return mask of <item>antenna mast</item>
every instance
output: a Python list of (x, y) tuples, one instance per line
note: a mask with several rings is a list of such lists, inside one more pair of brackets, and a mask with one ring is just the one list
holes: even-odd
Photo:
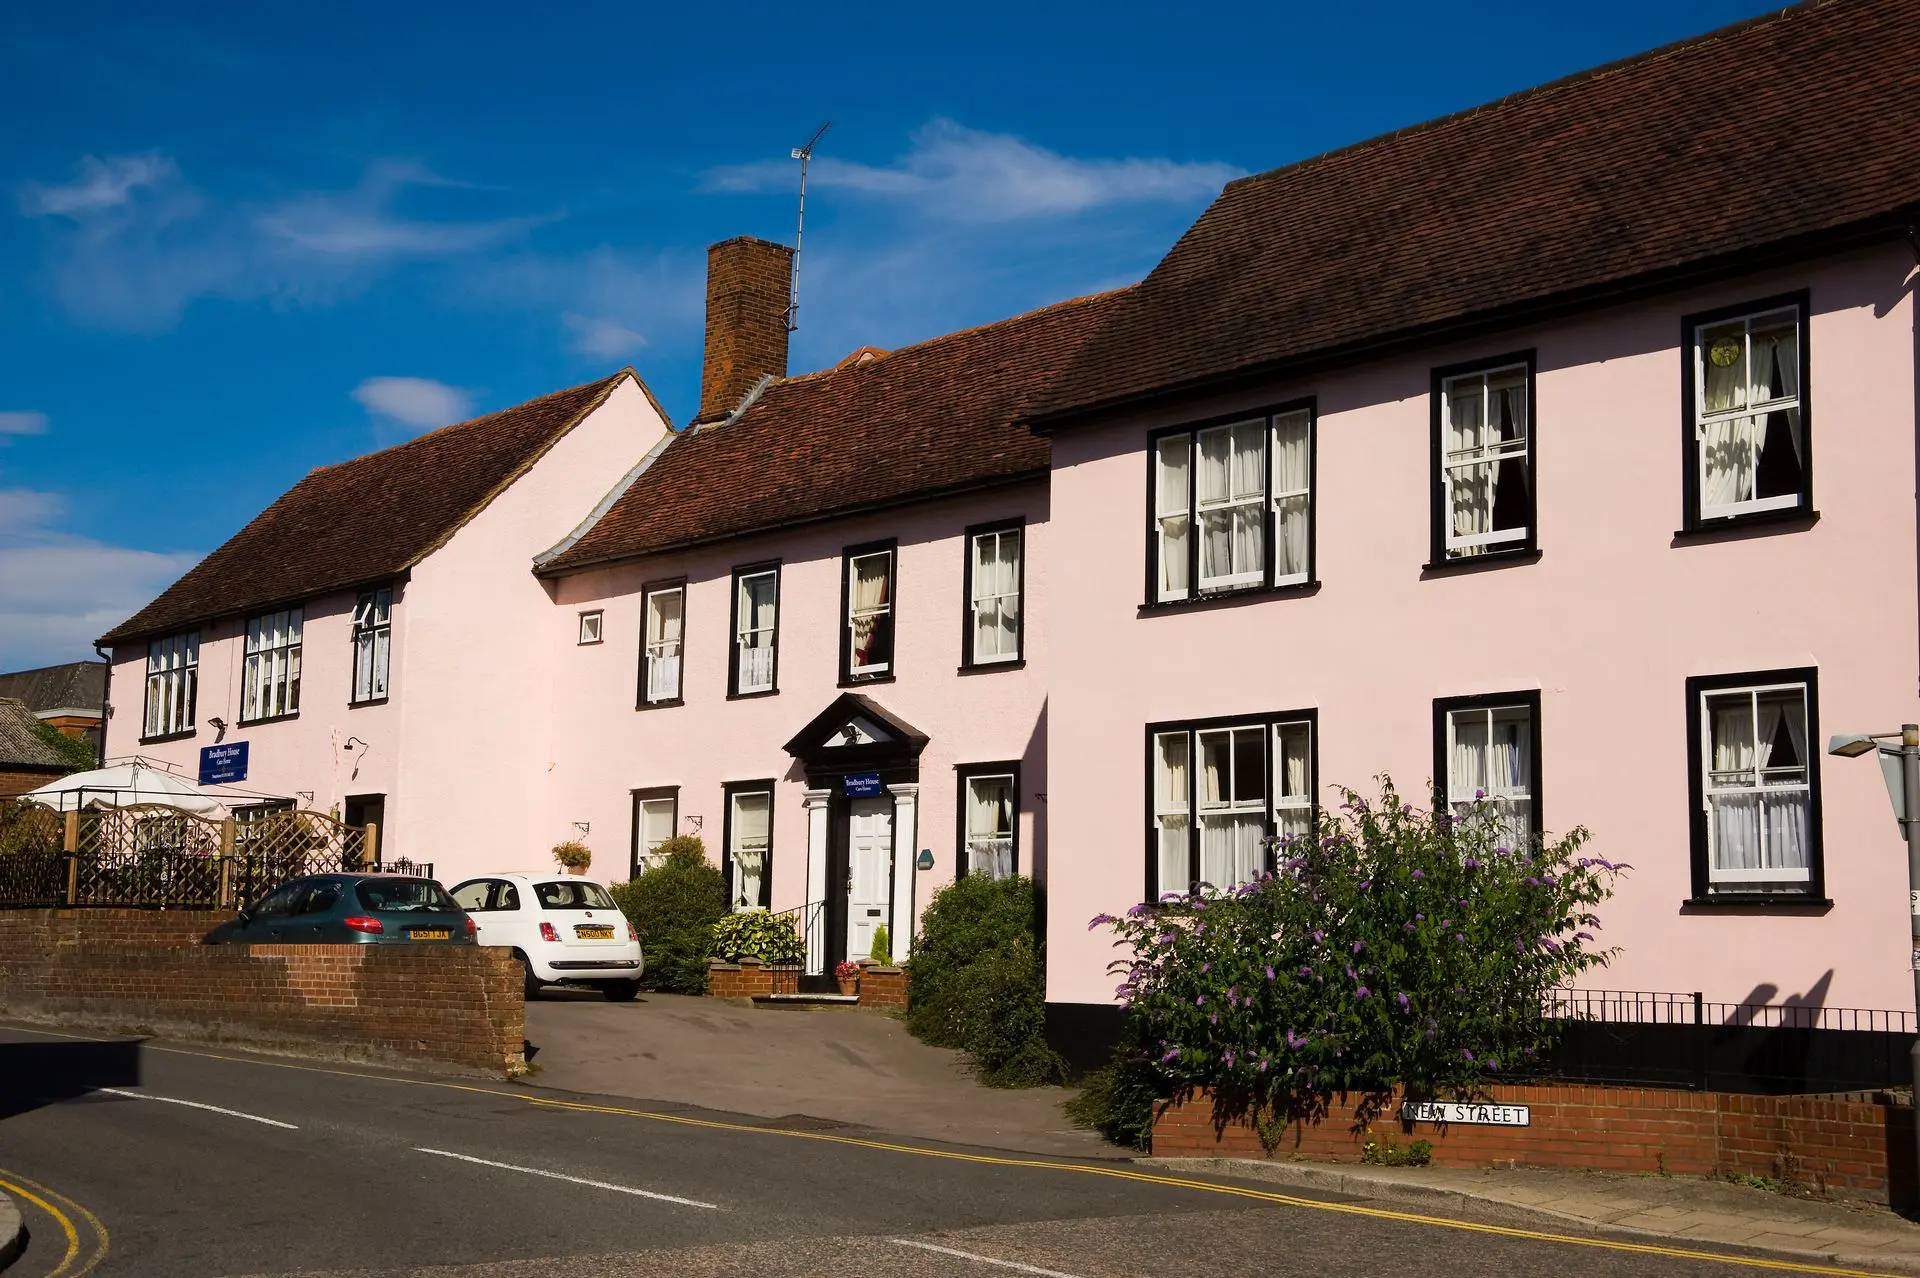
[(790, 284), (790, 302), (787, 311), (787, 326), (789, 333), (797, 329), (799, 271), (801, 244), (804, 227), (804, 212), (807, 169), (814, 147), (831, 125), (831, 120), (822, 123), (806, 144), (791, 151), (791, 157), (800, 161), (799, 207)]

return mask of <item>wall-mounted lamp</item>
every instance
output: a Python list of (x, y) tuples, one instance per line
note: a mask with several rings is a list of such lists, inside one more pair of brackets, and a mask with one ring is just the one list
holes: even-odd
[(211, 716), (207, 722), (216, 730), (216, 744), (223, 740), (227, 730), (228, 724), (223, 718), (216, 716)]

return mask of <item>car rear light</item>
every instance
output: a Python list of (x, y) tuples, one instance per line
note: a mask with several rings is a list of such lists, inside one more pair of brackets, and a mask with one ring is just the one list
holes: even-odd
[(372, 934), (379, 934), (384, 932), (384, 927), (379, 919), (371, 916), (351, 916), (343, 920), (346, 927), (357, 932)]
[(470, 937), (477, 935), (477, 924), (469, 917), (465, 919), (465, 926), (466, 934)]
[(639, 940), (636, 929), (629, 920), (626, 924), (626, 931), (629, 942), (636, 942)]
[(551, 922), (542, 921), (539, 926), (543, 940), (550, 942), (558, 942), (561, 938)]

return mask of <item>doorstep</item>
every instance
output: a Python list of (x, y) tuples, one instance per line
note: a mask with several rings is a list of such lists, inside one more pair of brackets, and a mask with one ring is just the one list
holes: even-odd
[(751, 996), (751, 1005), (757, 1008), (816, 1010), (830, 1009), (857, 1008), (859, 1004), (859, 996), (834, 993), (784, 993)]

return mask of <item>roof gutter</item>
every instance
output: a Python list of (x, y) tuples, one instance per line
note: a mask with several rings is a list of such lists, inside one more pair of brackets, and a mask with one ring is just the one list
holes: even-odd
[(637, 552), (612, 554), (554, 569), (547, 563), (537, 563), (534, 570), (535, 577), (557, 578), (629, 562), (635, 562), (712, 545), (900, 508), (906, 506), (1022, 485), (1047, 478), (1051, 468), (1037, 468), (939, 489), (927, 490), (884, 500), (837, 508), (824, 512), (666, 544)]
[(1254, 365), (1026, 417), (1018, 423), (1043, 436), (1120, 412), (1322, 372), (1343, 366), (1388, 357), (1444, 341), (1462, 339), (1716, 281), (1761, 269), (1830, 256), (1895, 236), (1911, 236), (1920, 212), (1919, 203), (1866, 219), (1656, 271), (1463, 314), (1420, 326), (1379, 334)]

